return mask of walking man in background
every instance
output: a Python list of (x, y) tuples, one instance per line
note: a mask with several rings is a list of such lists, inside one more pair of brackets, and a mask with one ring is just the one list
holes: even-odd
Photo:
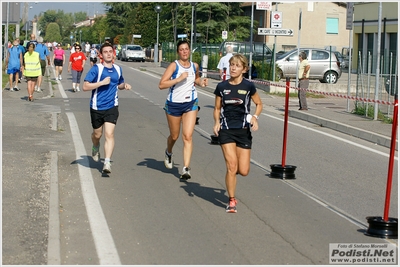
[[(13, 41), (13, 46), (10, 48), (8, 48), (7, 55), (5, 61), (6, 67), (7, 65), (6, 73), (9, 74), (9, 85), (10, 91), (19, 91), (18, 85), (19, 73), (20, 72), (23, 65), (22, 52), (19, 47), (19, 43), (17, 39)], [(15, 85), (13, 88), (13, 78), (15, 75)]]
[(307, 59), (307, 55), (303, 50), (299, 55), (299, 62), (300, 60), (298, 76), (299, 78), (299, 83), (298, 87), (301, 89), (298, 91), (299, 105), (300, 106), (299, 110), (308, 110), (307, 102), (306, 97), (306, 91), (302, 89), (308, 89), (309, 85), (309, 78), (310, 66)]
[(91, 47), (89, 43), (90, 42), (86, 42), (85, 47), (85, 51), (87, 59), (89, 56), (90, 49)]
[(32, 42), (35, 46), (36, 47), (38, 42), (37, 42), (35, 34), (32, 33), (30, 36), (30, 40), (26, 45), (26, 49), (24, 50), (28, 51), (29, 49), (30, 42), (31, 44)]
[(221, 58), (217, 66), (217, 67), (219, 70), (220, 76), (222, 80), (227, 80), (230, 78), (229, 61), (230, 59), (233, 55), (233, 50), (232, 46), (228, 45), (226, 47), (226, 55)]
[(43, 37), (39, 37), (38, 39), (38, 43), (36, 47), (35, 51), (39, 53), (40, 58), (40, 62), (42, 75), (38, 77), (36, 92), (42, 92), (41, 86), (43, 79), (44, 75), (45, 77), (46, 67), (46, 58), (49, 66), (50, 64), (50, 54), (48, 49), (46, 45), (43, 44)]

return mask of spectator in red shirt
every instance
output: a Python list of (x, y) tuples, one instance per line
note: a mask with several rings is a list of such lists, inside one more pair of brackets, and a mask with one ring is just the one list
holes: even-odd
[(81, 77), (84, 67), (85, 63), (87, 59), (85, 55), (81, 50), (82, 50), (82, 48), (80, 44), (75, 44), (74, 49), (75, 47), (75, 52), (70, 55), (68, 68), (68, 72), (70, 72), (72, 68), (72, 87), (73, 92), (79, 92), (80, 90), (79, 86), (80, 84)]

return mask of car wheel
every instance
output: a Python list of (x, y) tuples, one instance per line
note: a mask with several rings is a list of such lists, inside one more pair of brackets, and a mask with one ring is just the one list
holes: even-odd
[(338, 77), (338, 76), (335, 72), (331, 71), (329, 71), (325, 73), (323, 81), (325, 82), (323, 83), (331, 83), (333, 84), (337, 83)]

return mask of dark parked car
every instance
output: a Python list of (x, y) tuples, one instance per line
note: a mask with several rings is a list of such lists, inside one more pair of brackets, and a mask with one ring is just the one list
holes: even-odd
[[(244, 55), (249, 58), (250, 54), (251, 48), (250, 42), (230, 41), (224, 41), (220, 46), (220, 56), (224, 56), (226, 53), (226, 46), (228, 45), (232, 46), (233, 50), (233, 54), (239, 53)], [(263, 43), (259, 42), (253, 42), (253, 50), (252, 59), (253, 61), (257, 61), (271, 59), (272, 55), (272, 51)]]

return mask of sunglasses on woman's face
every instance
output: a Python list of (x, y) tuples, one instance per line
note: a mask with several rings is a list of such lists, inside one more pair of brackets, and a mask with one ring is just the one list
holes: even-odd
[(80, 48), (79, 47), (75, 47), (76, 50), (80, 50)]

